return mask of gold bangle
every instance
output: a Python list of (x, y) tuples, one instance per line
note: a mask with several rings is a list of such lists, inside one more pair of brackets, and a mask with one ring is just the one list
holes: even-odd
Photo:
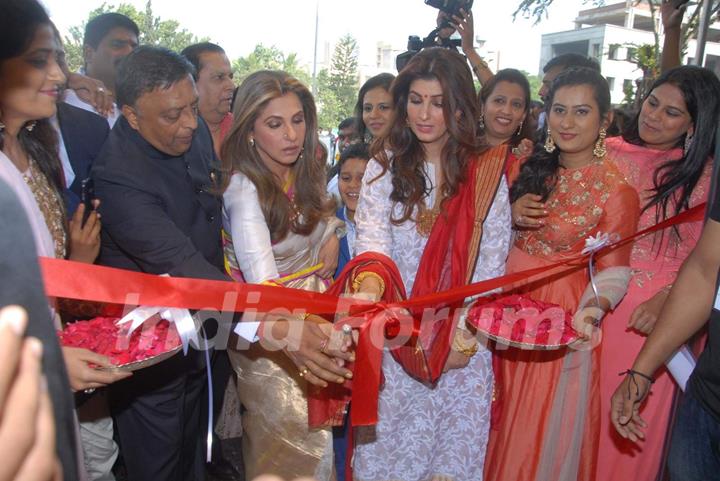
[(360, 286), (365, 279), (370, 277), (376, 279), (380, 286), (380, 291), (379, 295), (382, 296), (385, 290), (385, 285), (384, 281), (381, 276), (376, 273), (368, 271), (359, 273), (352, 281), (352, 286), (353, 292), (357, 292), (360, 288)]
[(463, 346), (458, 339), (457, 334), (454, 338), (452, 348), (467, 357), (473, 357), (478, 351), (478, 342), (473, 343), (470, 347)]

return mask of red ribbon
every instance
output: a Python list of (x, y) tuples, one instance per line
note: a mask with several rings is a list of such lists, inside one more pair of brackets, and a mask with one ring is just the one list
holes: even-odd
[[(135, 304), (193, 309), (242, 312), (252, 309), (262, 313), (279, 308), (322, 314), (334, 314), (342, 301), (339, 297), (291, 288), (189, 278), (165, 277), (51, 258), (40, 258), (46, 292), (50, 297), (60, 297), (114, 304)], [(353, 316), (363, 316), (359, 325), (360, 333), (352, 393), (353, 411), (360, 409), (352, 418), (353, 425), (371, 425), (377, 423), (377, 403), (381, 378), (382, 345), (371, 341), (384, 332), (385, 325), (395, 325), (398, 321), (393, 308), (419, 309), (423, 306), (454, 302), (513, 284), (564, 265), (569, 267), (553, 276), (583, 267), (587, 254), (566, 259), (550, 265), (518, 272), (460, 287), (391, 304), (382, 303), (357, 305), (350, 311)], [(703, 220), (706, 202), (655, 225), (605, 247), (596, 253), (596, 258), (608, 250), (617, 248), (647, 234), (679, 224)]]

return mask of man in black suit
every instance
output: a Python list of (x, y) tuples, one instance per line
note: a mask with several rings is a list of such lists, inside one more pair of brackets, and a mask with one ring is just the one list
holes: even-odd
[[(218, 280), (230, 280), (222, 273), (223, 259), (221, 245), (221, 199), (215, 189), (215, 170), (217, 163), (209, 128), (197, 115), (198, 96), (192, 75), (193, 66), (176, 53), (158, 47), (140, 47), (125, 58), (119, 66), (117, 81), (117, 98), (123, 114), (117, 121), (93, 166), (92, 173), (103, 219), (101, 264), (120, 268), (157, 274)], [(129, 479), (136, 481), (203, 480), (204, 463), (201, 406), (206, 379), (204, 353), (191, 349), (187, 356), (180, 355), (160, 364), (137, 372), (134, 377), (111, 386), (111, 406), (114, 411)], [(257, 333), (272, 347), (298, 346), (298, 350), (284, 351), (308, 373), (332, 382), (349, 373), (323, 352), (331, 330), (330, 324), (309, 322), (299, 334), (289, 329), (288, 319), (266, 321)], [(284, 338), (278, 334), (289, 331), (286, 344), (264, 337), (264, 333), (273, 334), (275, 339)], [(332, 351), (333, 356), (349, 359), (349, 354)]]
[(80, 202), (82, 181), (89, 177), (92, 164), (100, 151), (110, 131), (107, 121), (102, 117), (93, 113), (63, 102), (57, 102), (57, 126), (59, 130), (59, 153), (62, 164), (66, 182), (65, 199), (69, 217), (74, 212)]

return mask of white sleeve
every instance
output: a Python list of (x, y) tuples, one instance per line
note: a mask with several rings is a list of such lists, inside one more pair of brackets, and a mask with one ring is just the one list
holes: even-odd
[(273, 253), (270, 233), (265, 218), (261, 209), (256, 189), (253, 183), (242, 174), (234, 174), (226, 191), (223, 196), (223, 203), (230, 226), (230, 232), (239, 269), (248, 283), (259, 283), (269, 280), (277, 279), (279, 275)]
[(390, 227), (390, 221), (393, 203), (390, 198), (392, 190), (391, 174), (388, 170), (381, 178), (377, 178), (382, 171), (381, 165), (373, 159), (368, 164), (363, 179), (358, 204), (355, 216), (357, 235), (355, 243), (355, 251), (357, 255), (367, 252), (374, 252), (383, 254), (390, 257), (392, 252), (392, 233)]
[[(223, 196), (223, 206), (230, 224), (230, 232), (237, 261), (244, 278), (249, 283), (259, 283), (279, 277), (272, 249), (272, 244), (268, 227), (260, 206), (256, 189), (253, 183), (242, 174), (234, 174), (226, 191)], [(259, 325), (259, 321), (248, 321), (243, 313), (243, 321), (238, 323), (234, 331), (241, 337), (250, 342), (258, 341), (257, 332)]]

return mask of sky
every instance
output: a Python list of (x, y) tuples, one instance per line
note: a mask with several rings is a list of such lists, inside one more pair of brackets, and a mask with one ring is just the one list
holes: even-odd
[[(316, 4), (319, 11), (318, 44), (320, 61), (327, 44), (330, 53), (339, 38), (348, 33), (357, 38), (359, 49), (359, 61), (361, 65), (373, 65), (377, 42), (384, 42), (401, 49), (405, 49), (408, 35), (426, 36), (434, 27), (437, 10), (424, 4), (423, 0), (189, 0), (152, 0), (154, 14), (164, 20), (175, 19), (185, 28), (200, 37), (206, 36), (223, 47), (231, 59), (248, 54), (258, 42), (268, 46), (274, 45), (283, 51), (297, 53), (302, 64), (311, 65), (313, 58)], [(518, 68), (533, 74), (539, 73), (539, 66), (541, 34), (574, 29), (573, 21), (579, 10), (586, 8), (581, 0), (555, 0), (549, 11), (549, 17), (534, 27), (532, 19), (518, 18), (513, 24), (512, 13), (519, 0), (475, 0), (473, 10), (476, 36), (486, 40), (489, 50), (501, 50), (500, 66)], [(127, 2), (142, 10), (146, 0), (42, 0), (62, 34), (86, 19), (89, 12), (103, 4), (114, 5)]]

